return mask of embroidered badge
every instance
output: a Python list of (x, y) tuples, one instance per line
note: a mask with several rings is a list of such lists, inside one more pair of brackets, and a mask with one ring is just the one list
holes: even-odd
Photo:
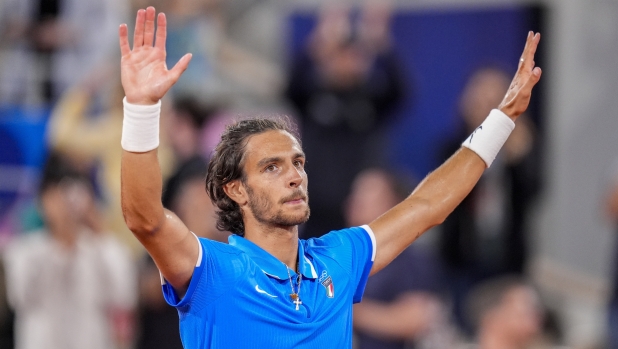
[(320, 283), (325, 287), (326, 291), (326, 294), (328, 298), (333, 298), (334, 296), (334, 286), (331, 275), (327, 277)]

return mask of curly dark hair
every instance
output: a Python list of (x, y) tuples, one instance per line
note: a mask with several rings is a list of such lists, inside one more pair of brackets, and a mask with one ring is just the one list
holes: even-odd
[(275, 118), (253, 118), (234, 122), (227, 126), (221, 137), (209, 162), (205, 183), (207, 193), (213, 203), (217, 208), (217, 229), (230, 232), (244, 237), (244, 228), (243, 216), (239, 205), (227, 196), (223, 188), (227, 183), (239, 179), (244, 183), (246, 179), (243, 169), (244, 163), (245, 147), (249, 138), (254, 135), (273, 130), (281, 130), (289, 133), (300, 143), (299, 136), (287, 117), (279, 117)]

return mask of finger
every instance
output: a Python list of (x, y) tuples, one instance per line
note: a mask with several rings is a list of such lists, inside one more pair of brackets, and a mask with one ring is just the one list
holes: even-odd
[(540, 33), (536, 33), (532, 38), (529, 45), (528, 50), (526, 53), (526, 57), (524, 58), (525, 62), (524, 63), (528, 69), (533, 69), (534, 67), (534, 56), (536, 52), (540, 38)]
[(128, 29), (126, 24), (121, 24), (119, 28), (119, 36), (121, 55), (124, 56), (130, 53), (130, 47), (128, 37)]
[(529, 31), (527, 35), (526, 42), (521, 56), (518, 65), (518, 70), (520, 70), (524, 65), (531, 42), (532, 34), (533, 36), (532, 31)]
[(159, 13), (157, 20), (157, 27), (156, 38), (155, 47), (165, 50), (167, 28), (166, 17), (164, 13)]
[(180, 76), (187, 68), (190, 61), (192, 57), (192, 54), (188, 53), (182, 57), (170, 71), (172, 80), (172, 84), (176, 82)]
[(137, 11), (137, 13), (134, 34), (134, 39), (133, 48), (141, 47), (143, 45), (144, 27), (145, 18), (145, 14), (146, 10), (141, 9)]
[(541, 68), (537, 67), (532, 70), (532, 75), (531, 73), (529, 77), (522, 89), (524, 91), (529, 94), (532, 90), (535, 85), (537, 84), (540, 79), (542, 72)]
[(145, 20), (144, 41), (144, 46), (152, 46), (154, 41), (155, 21), (155, 11), (154, 7), (150, 6), (146, 10)]

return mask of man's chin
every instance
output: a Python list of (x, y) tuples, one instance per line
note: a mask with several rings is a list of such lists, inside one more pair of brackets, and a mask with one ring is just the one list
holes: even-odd
[(310, 212), (308, 208), (304, 213), (300, 214), (292, 215), (287, 215), (282, 217), (278, 217), (276, 220), (278, 225), (287, 226), (296, 226), (304, 223), (308, 221), (310, 214)]

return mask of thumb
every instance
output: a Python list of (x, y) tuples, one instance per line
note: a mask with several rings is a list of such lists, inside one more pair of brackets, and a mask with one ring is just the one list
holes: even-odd
[(537, 67), (535, 67), (532, 71), (532, 73), (528, 79), (526, 83), (524, 88), (528, 91), (531, 91), (532, 89), (540, 79), (542, 72), (541, 68)]
[(181, 75), (187, 68), (192, 56), (191, 52), (183, 56), (174, 66), (170, 71), (173, 82), (174, 83), (178, 80)]

